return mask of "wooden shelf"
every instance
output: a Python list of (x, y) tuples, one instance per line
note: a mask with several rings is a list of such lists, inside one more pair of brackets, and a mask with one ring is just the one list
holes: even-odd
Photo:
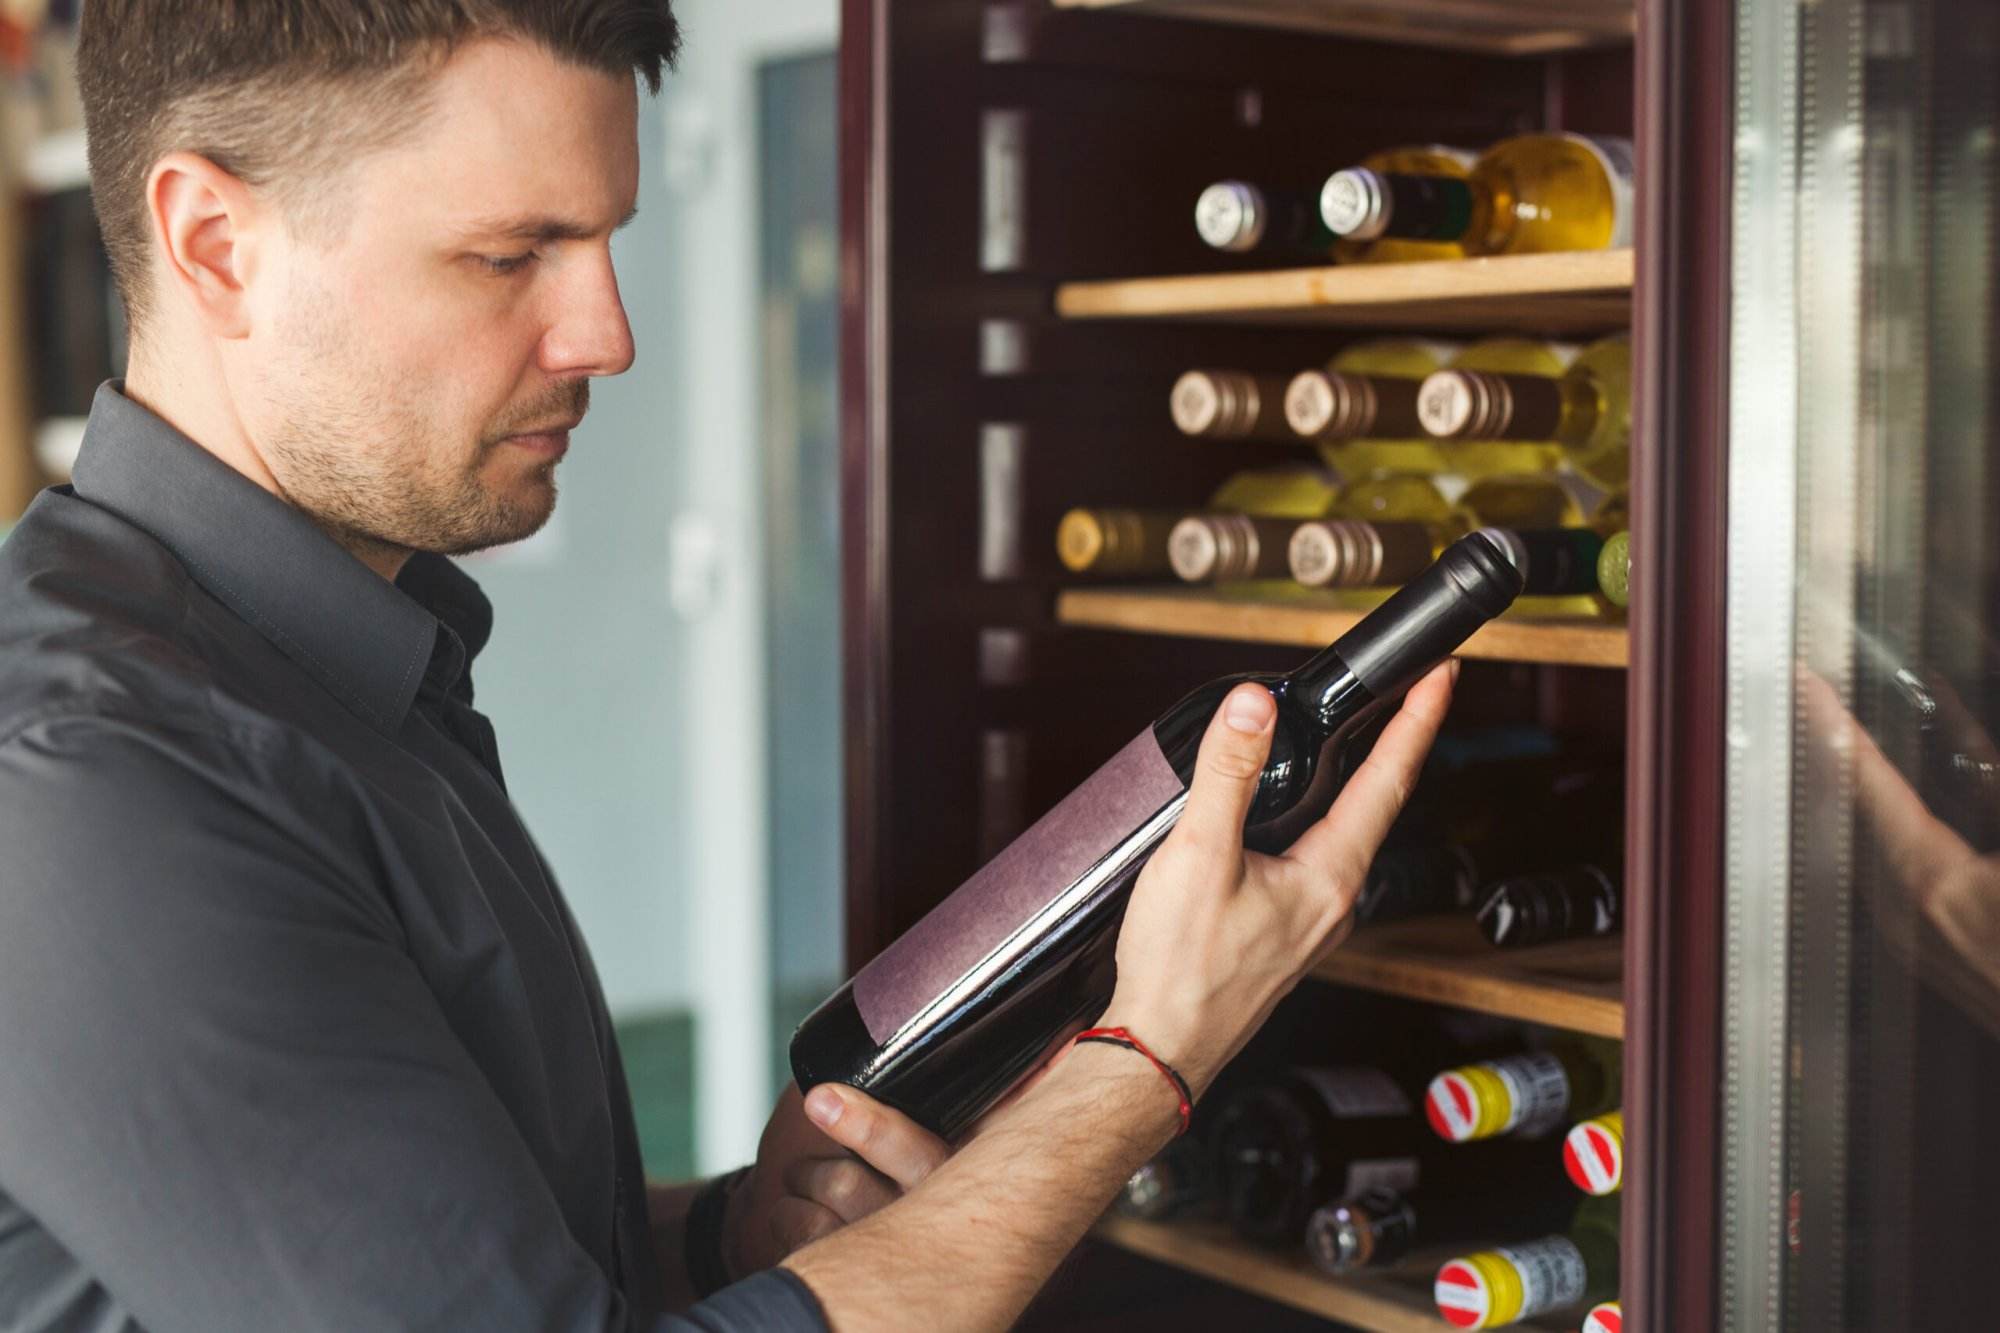
[(1635, 28), (1633, 0), (1053, 0), (1058, 8), (1101, 9), (1284, 28), (1404, 44), (1512, 55), (1529, 55), (1630, 42)]
[[(1340, 595), (1290, 588), (1277, 600), (1269, 591), (1243, 592), (1229, 588), (1069, 588), (1058, 595), (1056, 618), (1060, 623), (1079, 627), (1321, 648), (1357, 624), (1364, 612), (1340, 602)], [(1461, 650), (1461, 656), (1481, 659), (1612, 668), (1625, 667), (1628, 661), (1627, 631), (1620, 625), (1591, 621), (1543, 621), (1503, 618), (1481, 629)]]
[(1438, 916), (1386, 923), (1357, 930), (1315, 973), (1320, 980), (1604, 1037), (1623, 1038), (1622, 942), (1616, 938), (1565, 942), (1515, 950), (1498, 950), (1483, 940), (1470, 916)]
[[(1419, 1254), (1380, 1276), (1337, 1278), (1319, 1271), (1302, 1253), (1283, 1253), (1250, 1246), (1216, 1223), (1152, 1223), (1112, 1214), (1100, 1220), (1093, 1233), (1098, 1239), (1149, 1259), (1173, 1266), (1369, 1333), (1437, 1333), (1450, 1327), (1436, 1314), (1430, 1288), (1436, 1268), (1452, 1256), (1442, 1253)], [(1574, 1328), (1574, 1322), (1544, 1325), (1538, 1321), (1525, 1327)]]
[(1634, 259), (1631, 249), (1396, 264), (1368, 264), (1240, 273), (1064, 283), (1056, 289), (1056, 312), (1070, 319), (1166, 319), (1257, 324), (1312, 324), (1345, 327), (1530, 331), (1579, 334), (1629, 328)]
[(1426, 1284), (1414, 1272), (1400, 1278), (1336, 1279), (1317, 1270), (1303, 1254), (1292, 1255), (1258, 1249), (1238, 1240), (1217, 1224), (1151, 1223), (1113, 1214), (1101, 1220), (1093, 1232), (1098, 1238), (1137, 1254), (1372, 1333), (1435, 1333), (1446, 1326), (1437, 1315)]

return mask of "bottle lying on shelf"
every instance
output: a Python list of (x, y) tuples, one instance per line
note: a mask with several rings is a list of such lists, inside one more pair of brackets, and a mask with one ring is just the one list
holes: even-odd
[[(1464, 181), (1479, 159), (1475, 151), (1441, 145), (1396, 146), (1367, 156), (1353, 168), (1383, 177), (1398, 176), (1430, 181), (1438, 179)], [(1374, 237), (1339, 234), (1333, 251), (1340, 262), (1414, 262), (1460, 259), (1467, 253), (1461, 238), (1382, 234)], [(1322, 224), (1332, 233), (1334, 229), (1327, 223), (1324, 199), (1331, 177), (1314, 203), (1320, 208)]]
[(1557, 754), (1488, 762), (1454, 774), (1425, 775), (1411, 804), (1372, 863), (1356, 908), (1356, 924), (1368, 925), (1422, 915), (1471, 911), (1477, 902), (1481, 886), (1512, 875), (1546, 858), (1554, 848), (1559, 854), (1584, 855), (1612, 842), (1622, 808), (1622, 779), (1616, 765), (1601, 757)]
[[(1057, 526), (1056, 545), (1059, 559), (1070, 571), (1107, 577), (1164, 578), (1174, 573), (1168, 545), (1173, 528), (1190, 511), (1092, 507), (1072, 509), (1063, 515)], [(1339, 479), (1315, 466), (1253, 470), (1236, 474), (1223, 483), (1209, 499), (1206, 511), (1302, 519), (1325, 513), (1340, 501)]]
[(1386, 473), (1432, 473), (1450, 470), (1446, 451), (1423, 430), (1416, 411), (1417, 394), (1425, 377), (1455, 362), (1461, 348), (1418, 338), (1364, 340), (1347, 346), (1322, 369), (1310, 369), (1292, 377), (1283, 393), (1283, 416), (1295, 438), (1317, 444), (1328, 463), (1349, 478), (1364, 478)]
[(1577, 1188), (1591, 1195), (1602, 1196), (1617, 1193), (1622, 1189), (1623, 1148), (1624, 1142), (1622, 1111), (1611, 1111), (1576, 1124), (1566, 1136), (1563, 1155), (1566, 1172)]
[(1486, 940), (1498, 947), (1526, 947), (1560, 940), (1604, 937), (1617, 932), (1622, 920), (1622, 880), (1613, 860), (1607, 864), (1579, 863), (1556, 870), (1524, 874), (1501, 879), (1486, 887), (1475, 917)]
[(1309, 190), (1269, 187), (1233, 179), (1216, 182), (1204, 189), (1195, 205), (1195, 229), (1204, 243), (1214, 250), (1237, 254), (1253, 254), (1286, 261), (1326, 263), (1332, 259), (1336, 237), (1324, 222), (1318, 200)]
[[(1456, 526), (1390, 522), (1377, 524), (1355, 520), (1323, 519), (1290, 524), (1285, 566), (1294, 580), (1307, 587), (1376, 587), (1401, 580), (1414, 551), (1427, 554), (1441, 544), (1439, 539), (1456, 540)], [(1517, 528), (1487, 527), (1511, 547), (1510, 554), (1525, 574), (1524, 596), (1587, 597), (1597, 592), (1597, 562), (1603, 540), (1590, 528)]]
[[(1173, 573), (1186, 583), (1225, 583), (1286, 578), (1289, 574), (1288, 543), (1299, 522), (1294, 519), (1260, 518), (1245, 514), (1213, 513), (1186, 516), (1168, 534), (1168, 560)], [(1419, 569), (1428, 564), (1431, 554), (1427, 546)]]
[(1296, 444), (1301, 442), (1285, 416), (1285, 398), (1290, 381), (1285, 375), (1222, 369), (1192, 369), (1178, 377), (1169, 394), (1169, 411), (1177, 430), (1190, 437), (1223, 440), (1255, 441)]
[[(1393, 1076), (1376, 1067), (1297, 1068), (1282, 1080), (1246, 1089), (1228, 1101), (1216, 1123), (1215, 1162), (1226, 1217), (1239, 1236), (1262, 1244), (1289, 1248), (1298, 1244), (1314, 1211), (1331, 1201), (1380, 1188), (1403, 1191), (1443, 1178), (1513, 1183), (1554, 1179), (1548, 1145), (1501, 1140), (1468, 1149), (1441, 1143), (1416, 1112), (1414, 1100)], [(1559, 1194), (1573, 1210), (1577, 1196), (1564, 1185)], [(1567, 1222), (1566, 1212), (1551, 1225)]]
[(1246, 679), (1266, 685), (1278, 703), (1272, 750), (1244, 823), (1249, 844), (1273, 849), (1289, 845), (1344, 785), (1376, 720), (1411, 684), (1513, 601), (1522, 580), (1500, 544), (1477, 533), (1456, 544), (1340, 639), (1291, 673), (1225, 678), (1193, 691), (818, 1007), (796, 1030), (789, 1053), (800, 1088), (837, 1080), (859, 1088), (951, 1140), (1052, 1053), (1067, 1028), (1101, 1014), (1115, 987), (1115, 943), (1133, 882), (1183, 811), (1199, 743), (1221, 699)]
[(1621, 1057), (1615, 1043), (1563, 1037), (1546, 1049), (1446, 1070), (1433, 1079), (1426, 1093), (1426, 1115), (1439, 1137), (1456, 1144), (1506, 1135), (1536, 1140), (1579, 1119), (1596, 1115), (1617, 1106)]
[(1629, 531), (1618, 531), (1608, 538), (1600, 555), (1598, 565), (1599, 586), (1605, 599), (1620, 610), (1629, 608), (1630, 594), (1631, 540)]
[(1445, 1263), (1434, 1280), (1434, 1299), (1440, 1316), (1454, 1327), (1480, 1329), (1499, 1327), (1604, 1300), (1617, 1293), (1619, 1254), (1618, 1214), (1606, 1201), (1588, 1200), (1580, 1207), (1567, 1230), (1539, 1240), (1481, 1251)]
[(1140, 1167), (1127, 1181), (1114, 1205), (1121, 1214), (1149, 1221), (1208, 1219), (1219, 1216), (1221, 1197), (1217, 1183), (1212, 1147), (1206, 1138), (1191, 1133), (1174, 1141)]
[(1623, 1329), (1621, 1307), (1619, 1302), (1611, 1301), (1596, 1306), (1589, 1311), (1583, 1323), (1580, 1333), (1622, 1333)]
[(1367, 247), (1341, 253), (1362, 259), (1405, 257), (1383, 246), (1390, 241), (1453, 245), (1466, 255), (1593, 250), (1629, 246), (1632, 232), (1633, 162), (1629, 140), (1546, 132), (1509, 138), (1483, 152), (1468, 172), (1428, 171), (1397, 163), (1384, 168), (1367, 163), (1336, 172), (1324, 183), (1319, 200), (1322, 222), (1338, 239)]
[(1420, 388), (1418, 408), (1421, 425), (1436, 439), (1454, 441), (1556, 441), (1572, 469), (1601, 487), (1622, 488), (1629, 477), (1630, 423), (1630, 338), (1622, 332), (1589, 345), (1558, 375), (1458, 364), (1430, 375)]
[(1397, 1264), (1417, 1247), (1496, 1245), (1533, 1240), (1566, 1230), (1582, 1202), (1571, 1190), (1550, 1187), (1546, 1160), (1541, 1160), (1532, 1176), (1496, 1177), (1484, 1171), (1440, 1173), (1436, 1182), (1405, 1191), (1378, 1187), (1319, 1207), (1308, 1221), (1305, 1249), (1319, 1269), (1337, 1276)]

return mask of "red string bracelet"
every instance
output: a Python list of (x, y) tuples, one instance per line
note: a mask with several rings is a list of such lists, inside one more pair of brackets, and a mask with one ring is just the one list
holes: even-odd
[(1189, 1086), (1181, 1074), (1156, 1056), (1125, 1027), (1087, 1029), (1072, 1038), (1072, 1044), (1088, 1041), (1123, 1046), (1140, 1054), (1155, 1066), (1170, 1083), (1178, 1097), (1181, 1126), (1176, 1137), (1186, 1133), (1191, 1123), (1193, 1100)]

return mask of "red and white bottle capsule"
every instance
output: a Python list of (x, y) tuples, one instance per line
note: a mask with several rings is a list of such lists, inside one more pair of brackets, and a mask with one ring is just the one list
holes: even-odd
[(1574, 1184), (1589, 1195), (1602, 1196), (1618, 1192), (1622, 1187), (1623, 1163), (1623, 1137), (1622, 1112), (1612, 1112), (1580, 1123), (1570, 1130), (1565, 1142), (1563, 1154), (1566, 1171)]

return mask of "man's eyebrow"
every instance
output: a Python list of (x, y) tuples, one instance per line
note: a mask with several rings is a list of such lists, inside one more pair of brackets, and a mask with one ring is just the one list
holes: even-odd
[[(480, 219), (467, 224), (462, 230), (466, 237), (493, 238), (534, 243), (590, 239), (600, 234), (600, 227), (578, 220), (554, 216), (518, 216)], [(639, 211), (636, 205), (613, 226), (612, 231), (621, 230), (633, 221)]]

